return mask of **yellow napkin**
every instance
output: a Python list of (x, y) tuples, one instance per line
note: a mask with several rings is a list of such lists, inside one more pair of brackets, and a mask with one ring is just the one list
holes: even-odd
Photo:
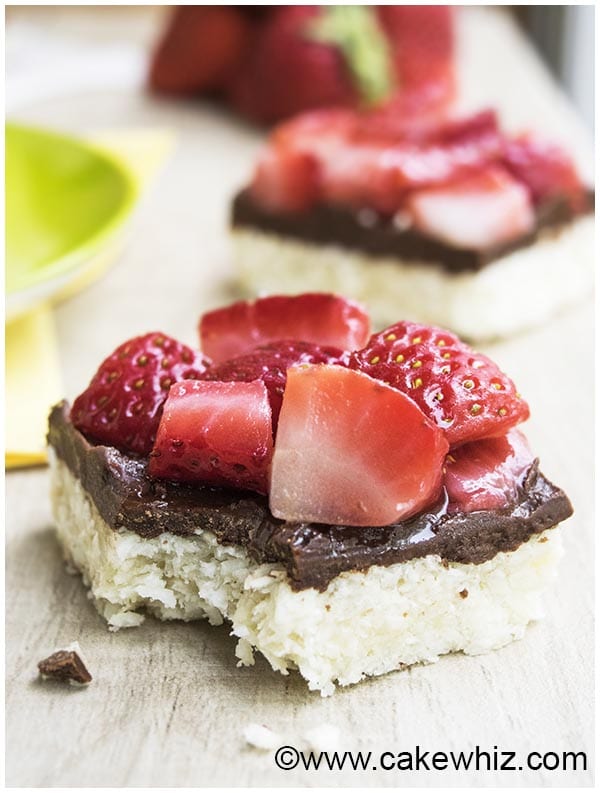
[(39, 464), (45, 462), (45, 437), (49, 407), (61, 398), (60, 371), (53, 314), (50, 307), (42, 306), (24, 316), (16, 319), (6, 326), (6, 397), (5, 401), (6, 419), (6, 431), (5, 464), (7, 468)]
[[(51, 305), (39, 305), (27, 314), (13, 320), (6, 325), (5, 352), (5, 467), (12, 468), (43, 464), (46, 460), (46, 442), (47, 418), (50, 407), (62, 397), (62, 390), (56, 330)], [(172, 150), (174, 136), (167, 131), (128, 130), (104, 132), (93, 137), (91, 142), (122, 160), (138, 182), (138, 194), (147, 188)], [(124, 235), (107, 242), (106, 248), (78, 269), (69, 282), (53, 299), (57, 301), (71, 296), (91, 283), (107, 270), (120, 253)]]

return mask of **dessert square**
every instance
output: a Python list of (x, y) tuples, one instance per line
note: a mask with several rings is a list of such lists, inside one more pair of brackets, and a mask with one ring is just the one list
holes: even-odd
[[(64, 401), (50, 413), (48, 437), (54, 519), (66, 559), (81, 573), (96, 606), (112, 630), (139, 625), (148, 613), (160, 619), (204, 620), (230, 624), (239, 664), (252, 664), (258, 651), (282, 674), (297, 669), (312, 689), (328, 695), (341, 686), (455, 652), (472, 654), (490, 651), (522, 636), (528, 623), (543, 614), (543, 593), (555, 575), (562, 550), (559, 524), (573, 513), (567, 496), (544, 476), (517, 425), (529, 415), (527, 405), (498, 367), (443, 330), (402, 322), (368, 338), (367, 316), (354, 304), (334, 296), (304, 295), (294, 298), (270, 298), (210, 312), (199, 322), (203, 355), (159, 333), (128, 340), (105, 360), (88, 388), (70, 406)], [(291, 343), (290, 336), (301, 334), (307, 306), (319, 304), (322, 323), (311, 331), (341, 348), (318, 347), (315, 340)], [(248, 449), (265, 443), (256, 426), (274, 434), (249, 477)], [(428, 412), (428, 393), (442, 394)], [(230, 357), (237, 340), (238, 356)]]
[(582, 183), (567, 153), (531, 134), (511, 138), (502, 132), (492, 111), (418, 130), (405, 126), (393, 107), (368, 115), (339, 110), (307, 114), (276, 129), (258, 161), (252, 182), (233, 199), (231, 229), (240, 284), (251, 294), (310, 291), (341, 292), (366, 304), (378, 325), (390, 324), (399, 316), (450, 328), (465, 338), (480, 340), (506, 336), (541, 323), (592, 291), (594, 246), (593, 191)]

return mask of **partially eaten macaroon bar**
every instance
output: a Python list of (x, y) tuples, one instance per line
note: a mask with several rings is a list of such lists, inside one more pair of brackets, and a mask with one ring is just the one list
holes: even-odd
[(448, 331), (403, 320), (369, 337), (369, 318), (359, 305), (334, 295), (305, 294), (294, 297), (274, 296), (209, 312), (200, 320), (201, 353), (157, 332), (126, 341), (101, 364), (89, 386), (70, 406), (64, 401), (52, 409), (49, 424), (52, 501), (58, 536), (67, 558), (82, 574), (97, 607), (112, 629), (139, 625), (149, 613), (161, 619), (208, 619), (211, 624), (230, 623), (240, 664), (252, 664), (255, 649), (279, 672), (297, 668), (311, 689), (330, 695), (336, 684), (345, 685), (457, 651), (473, 654), (492, 650), (522, 636), (528, 623), (542, 615), (542, 592), (555, 574), (562, 547), (557, 525), (573, 513), (567, 496), (543, 476), (519, 426), (530, 410), (510, 379), (487, 357), (476, 352)]
[(365, 303), (380, 326), (394, 321), (398, 317), (440, 325), (472, 340), (502, 337), (544, 322), (552, 315), (591, 292), (593, 280), (593, 191), (584, 185), (568, 153), (532, 133), (511, 136), (501, 131), (495, 112), (487, 110), (465, 118), (420, 124), (399, 115), (393, 103), (376, 111), (332, 110), (307, 113), (274, 129), (259, 159), (251, 183), (234, 198), (231, 221), (235, 255), (241, 283), (251, 294), (313, 290), (338, 291)]

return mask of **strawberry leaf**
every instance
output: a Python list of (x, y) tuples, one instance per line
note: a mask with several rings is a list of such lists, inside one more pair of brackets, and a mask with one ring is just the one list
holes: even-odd
[(338, 47), (351, 73), (363, 100), (368, 104), (374, 104), (388, 97), (392, 92), (394, 84), (391, 55), (386, 37), (379, 24), (373, 8), (362, 6), (325, 6), (318, 17), (307, 26), (307, 36), (312, 40)]

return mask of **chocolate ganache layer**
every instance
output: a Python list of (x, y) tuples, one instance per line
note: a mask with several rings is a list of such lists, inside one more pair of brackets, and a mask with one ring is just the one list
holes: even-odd
[(220, 543), (243, 546), (257, 562), (280, 562), (285, 568), (295, 591), (311, 587), (323, 590), (340, 572), (362, 570), (374, 565), (389, 565), (436, 553), (446, 562), (481, 563), (504, 551), (513, 551), (531, 536), (557, 524), (572, 515), (572, 507), (566, 495), (545, 478), (534, 462), (521, 486), (517, 501), (506, 509), (453, 514), (447, 511), (445, 497), (434, 508), (411, 518), (385, 527), (353, 527), (287, 523), (272, 517), (265, 497), (244, 491), (160, 481), (147, 476), (147, 460), (126, 455), (114, 448), (90, 443), (70, 422), (68, 403), (62, 402), (50, 411), (48, 442), (81, 484), (105, 521), (114, 530), (124, 528), (149, 539), (166, 532), (189, 537), (201, 529), (213, 532)]
[(536, 226), (531, 232), (502, 244), (483, 249), (456, 248), (421, 233), (413, 228), (400, 225), (393, 217), (381, 215), (370, 209), (355, 209), (339, 206), (320, 204), (301, 212), (272, 212), (260, 206), (246, 189), (237, 194), (232, 205), (231, 223), (234, 230), (246, 228), (319, 245), (335, 245), (361, 251), (374, 257), (391, 257), (438, 266), (451, 273), (477, 271), (505, 255), (532, 245), (541, 238), (553, 234), (558, 234), (577, 217), (593, 212), (594, 193), (587, 190), (581, 211), (575, 212), (565, 199), (557, 199), (547, 202), (536, 209)]

